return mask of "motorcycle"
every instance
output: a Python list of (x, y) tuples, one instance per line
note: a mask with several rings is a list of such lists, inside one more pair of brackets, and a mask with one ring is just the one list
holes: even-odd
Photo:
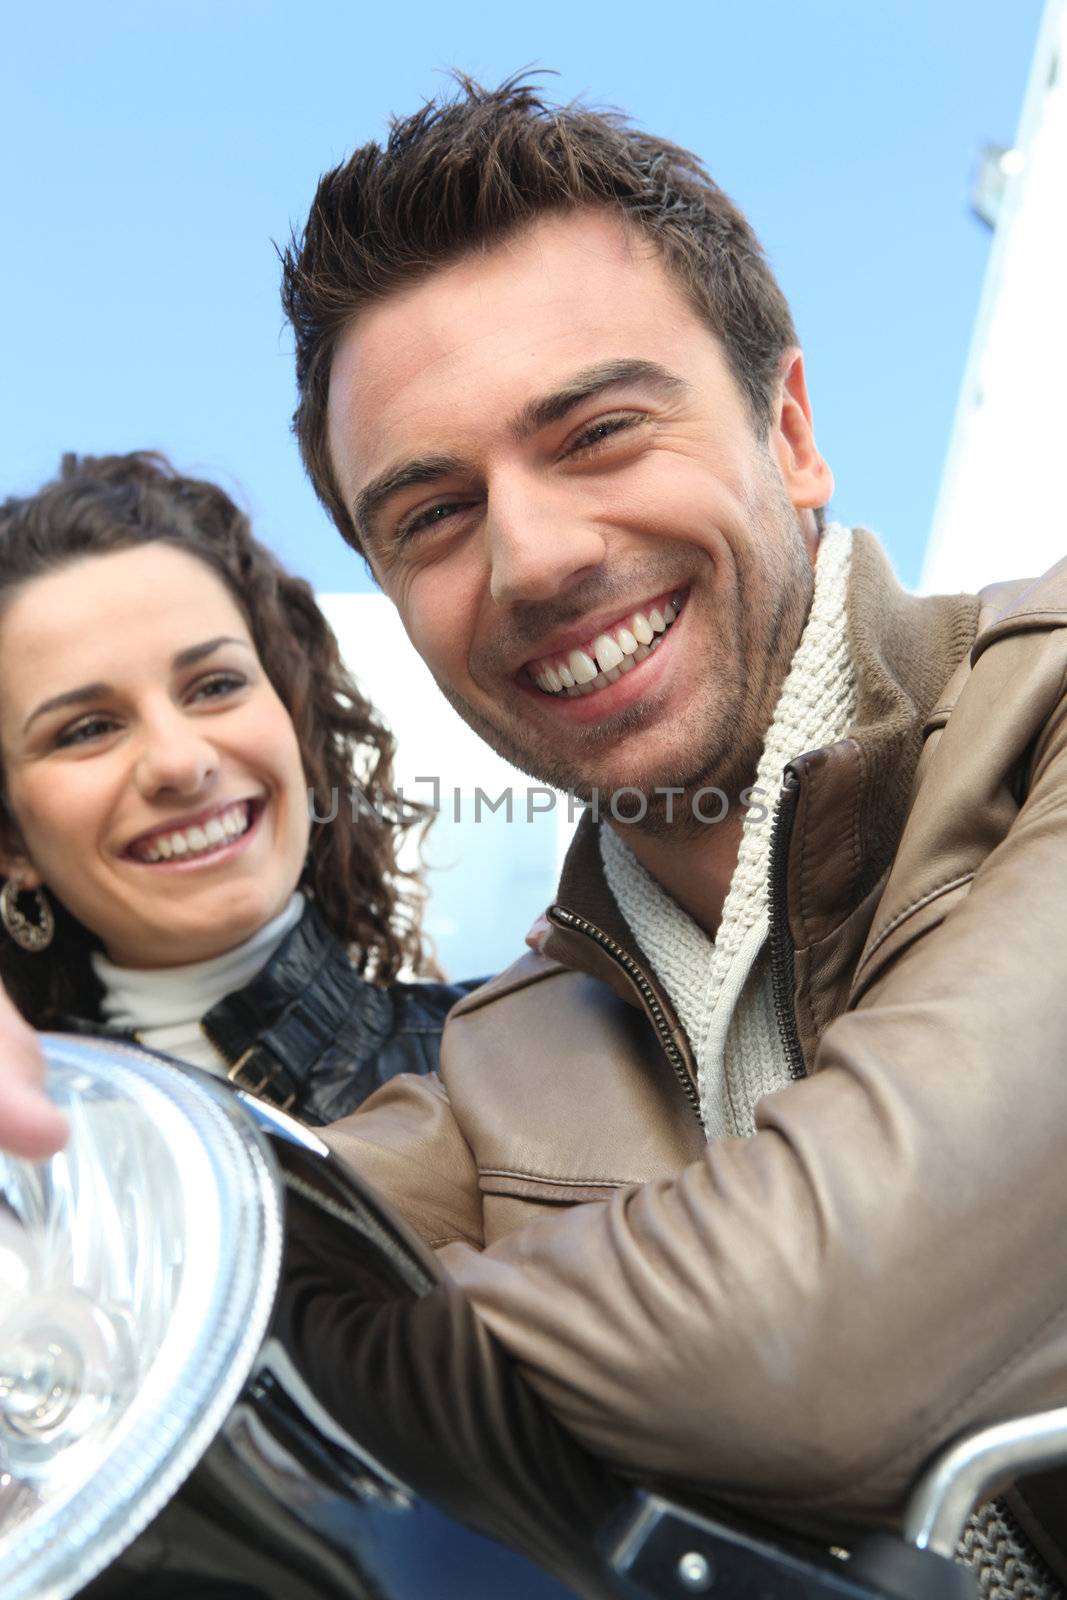
[(382, 1342), (381, 1330), (448, 1293), (434, 1257), (359, 1177), (340, 1165), (317, 1134), (261, 1100), (132, 1045), (55, 1035), (44, 1038), (50, 1092), (72, 1123), (68, 1149), (38, 1165), (0, 1155), (0, 1596), (13, 1600), (452, 1600), (663, 1599), (708, 1594), (778, 1600), (974, 1600), (974, 1575), (951, 1558), (971, 1509), (1016, 1475), (1067, 1461), (1067, 1408), (983, 1431), (945, 1450), (914, 1489), (901, 1536), (878, 1532), (830, 1550), (734, 1518), (700, 1515), (657, 1494), (623, 1486), (561, 1433), (499, 1349), (492, 1353), (492, 1406), (521, 1418), (519, 1437), (539, 1438), (532, 1462), (509, 1463), (512, 1434), (478, 1430), (478, 1397), (447, 1393), (442, 1435), (418, 1434), (416, 1383), (410, 1417), (381, 1412), (372, 1360), (359, 1361), (363, 1339), (391, 1363), (405, 1360), (404, 1330)]

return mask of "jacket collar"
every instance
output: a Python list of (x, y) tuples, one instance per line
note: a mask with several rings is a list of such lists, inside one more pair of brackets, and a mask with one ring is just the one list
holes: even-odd
[(201, 1019), (204, 1032), (233, 1067), (241, 1063), (239, 1075), (230, 1074), (240, 1084), (253, 1089), (252, 1079), (265, 1075), (274, 1088), (272, 1099), (283, 1092), (298, 1096), (324, 1054), (343, 1035), (356, 1031), (362, 1050), (371, 1055), (388, 1036), (392, 1023), (392, 1006), (388, 993), (358, 976), (342, 946), (329, 930), (317, 907), (309, 900), (301, 918), (263, 969), (242, 989), (219, 1002)]
[[(263, 968), (242, 989), (221, 999), (200, 1021), (205, 1033), (230, 1067), (229, 1081), (285, 1110), (305, 1101), (313, 1076), (325, 1057), (343, 1041), (345, 1069), (350, 1077), (386, 1043), (395, 1028), (394, 1004), (389, 992), (362, 978), (312, 902), (307, 901), (299, 923), (287, 934)], [(125, 1030), (94, 1018), (65, 1015), (60, 1023), (64, 1031), (129, 1039)], [(308, 1119), (307, 1105), (302, 1104), (300, 1115)]]
[[(790, 931), (797, 950), (804, 951), (830, 938), (877, 894), (893, 858), (906, 816), (925, 723), (941, 692), (974, 643), (981, 603), (975, 596), (919, 597), (902, 590), (874, 536), (862, 529), (855, 532), (847, 601), (849, 637), (858, 686), (856, 720), (847, 737), (835, 745), (800, 755), (791, 766), (801, 788), (789, 854), (787, 883)], [(566, 859), (556, 903), (548, 911), (550, 930), (541, 947), (545, 956), (603, 979), (628, 1000), (649, 1006), (608, 946), (614, 944), (638, 962), (673, 1030), (691, 1074), (693, 1059), (681, 1026), (645, 955), (610, 893), (601, 864), (596, 829), (587, 814), (581, 821)], [(603, 941), (583, 935), (574, 922), (579, 918), (603, 934)], [(817, 1015), (807, 1030), (809, 1037), (822, 1019)]]
[(802, 784), (790, 861), (789, 898), (791, 930), (798, 948), (824, 936), (848, 917), (884, 878), (895, 854), (911, 799), (914, 776), (928, 716), (974, 642), (981, 602), (973, 595), (918, 597), (901, 589), (879, 544), (866, 530), (856, 530), (847, 602), (850, 647), (857, 675), (856, 721), (844, 740), (822, 750), (803, 754), (791, 766)]
[[(304, 1097), (315, 1070), (338, 1041), (344, 1039), (346, 1068), (353, 1073), (385, 1043), (394, 1028), (394, 1007), (389, 993), (360, 977), (313, 902), (307, 901), (299, 923), (287, 934), (261, 971), (244, 988), (220, 1000), (200, 1021), (205, 1033), (229, 1065), (232, 1083), (286, 1110)], [(62, 1030), (82, 1034), (129, 1038), (125, 1031), (96, 1019), (67, 1015), (62, 1020)]]

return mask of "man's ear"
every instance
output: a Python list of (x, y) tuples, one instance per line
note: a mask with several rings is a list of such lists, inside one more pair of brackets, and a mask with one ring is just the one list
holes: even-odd
[(825, 506), (833, 494), (834, 482), (832, 472), (816, 446), (802, 352), (793, 346), (781, 357), (776, 405), (772, 418), (771, 443), (790, 499), (797, 509), (813, 509)]

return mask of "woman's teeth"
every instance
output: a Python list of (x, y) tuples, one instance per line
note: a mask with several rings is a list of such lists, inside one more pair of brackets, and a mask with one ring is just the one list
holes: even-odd
[(681, 610), (682, 596), (676, 596), (661, 608), (657, 606), (646, 612), (635, 612), (622, 624), (596, 638), (588, 650), (578, 649), (551, 664), (544, 664), (532, 675), (537, 687), (547, 694), (573, 697), (590, 694), (614, 682), (655, 650)]
[(179, 858), (189, 858), (215, 850), (244, 834), (251, 825), (253, 807), (248, 803), (239, 803), (210, 819), (206, 823), (155, 836), (150, 844), (137, 848), (135, 852), (137, 859), (150, 863)]

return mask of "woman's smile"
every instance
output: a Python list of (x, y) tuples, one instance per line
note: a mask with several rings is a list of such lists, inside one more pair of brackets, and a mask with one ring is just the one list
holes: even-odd
[(123, 857), (139, 865), (186, 870), (227, 860), (249, 845), (262, 817), (265, 803), (262, 799), (245, 799), (215, 806), (194, 817), (172, 821), (133, 840), (122, 852)]
[(20, 879), (29, 888), (41, 884), (96, 936), (116, 965), (149, 967), (202, 961), (240, 944), (287, 906), (303, 871), (310, 830), (306, 780), (294, 725), (264, 669), (240, 608), (222, 580), (200, 559), (163, 542), (81, 558), (17, 590), (0, 622), (0, 731), (10, 807), (20, 833)]

